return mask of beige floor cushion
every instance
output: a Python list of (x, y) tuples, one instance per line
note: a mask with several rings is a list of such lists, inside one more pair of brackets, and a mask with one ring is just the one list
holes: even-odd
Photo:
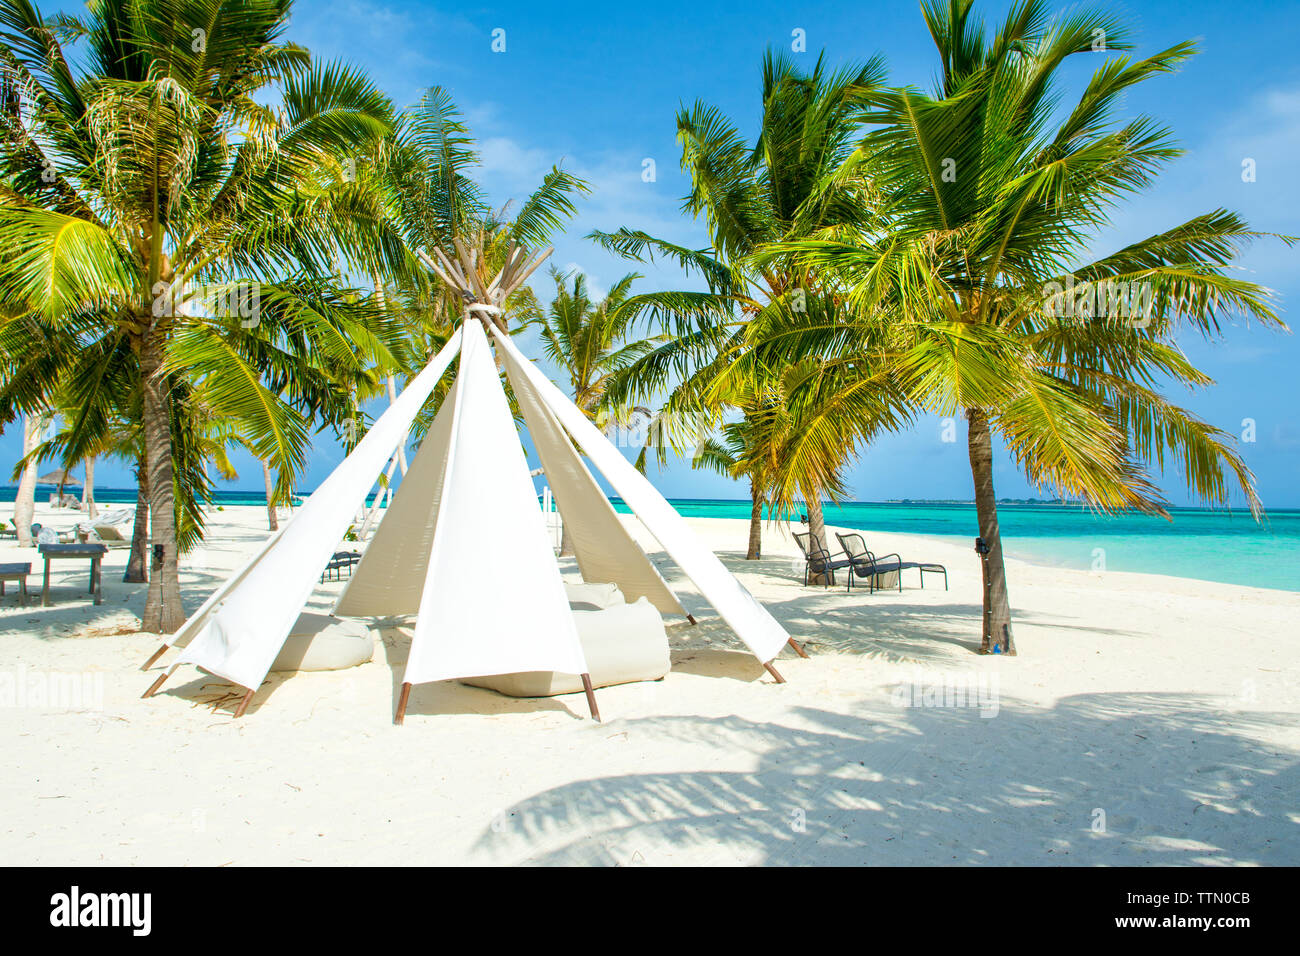
[[(574, 616), (593, 685), (599, 687), (637, 681), (658, 680), (670, 671), (669, 647), (661, 615), (645, 597), (635, 602), (593, 611), (574, 610)], [(556, 672), (525, 672), (463, 679), (462, 683), (494, 690), (511, 697), (542, 697), (583, 691), (581, 676)]]
[(277, 672), (290, 671), (323, 671), (343, 669), (371, 661), (374, 651), (374, 638), (371, 629), (362, 622), (318, 614), (302, 613), (270, 669)]
[(624, 604), (626, 599), (616, 583), (577, 583), (565, 582), (564, 586), (568, 600), (571, 605), (583, 605), (582, 610), (602, 609)]

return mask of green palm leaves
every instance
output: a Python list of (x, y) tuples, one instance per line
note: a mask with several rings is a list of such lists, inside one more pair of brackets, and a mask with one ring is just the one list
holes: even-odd
[[(706, 222), (712, 246), (702, 250), (688, 249), (627, 228), (591, 234), (607, 250), (645, 262), (663, 258), (702, 278), (707, 290), (645, 293), (632, 298), (627, 305), (673, 338), (649, 351), (618, 376), (610, 391), (621, 400), (652, 400), (668, 391), (660, 418), (668, 424), (659, 430), (678, 451), (704, 449), (696, 462), (710, 468), (725, 460), (733, 477), (749, 477), (754, 496), (787, 511), (801, 495), (819, 520), (821, 497), (841, 492), (840, 475), (859, 435), (873, 432), (882, 421), (853, 423), (818, 402), (841, 401), (828, 384), (835, 377), (804, 366), (797, 352), (771, 347), (760, 361), (750, 348), (756, 337), (747, 327), (781, 325), (776, 316), (826, 325), (834, 308), (829, 289), (813, 271), (789, 261), (758, 256), (770, 243), (797, 240), (835, 227), (855, 226), (869, 214), (861, 193), (847, 187), (842, 171), (854, 155), (854, 129), (868, 102), (867, 95), (884, 77), (880, 61), (832, 73), (819, 58), (810, 73), (800, 72), (789, 58), (768, 52), (762, 63), (762, 126), (754, 143), (746, 142), (734, 124), (715, 107), (700, 102), (678, 113), (678, 139), (692, 188), (682, 208)], [(751, 535), (751, 556), (757, 556), (757, 533)], [(721, 436), (701, 440), (712, 428)]]
[[(376, 370), (396, 363), (404, 352), (396, 329), (336, 278), (348, 268), (400, 269), (406, 255), (379, 198), (356, 173), (374, 158), (394, 119), (389, 101), (363, 74), (345, 65), (314, 63), (305, 51), (280, 41), (290, 11), (288, 0), (126, 0), (93, 4), (84, 19), (62, 18), (51, 28), (27, 0), (0, 0), (0, 120), (6, 128), (0, 151), (0, 240), (9, 252), (0, 269), (0, 293), (14, 321), (35, 321), (61, 330), (48, 361), (72, 375), (80, 354), (110, 340), (126, 360), (101, 394), (80, 396), (97, 414), (76, 417), (66, 448), (96, 448), (111, 420), (136, 421), (142, 428), (155, 545), (161, 545), (162, 592), (152, 580), (145, 627), (172, 630), (183, 618), (175, 576), (178, 520), (183, 539), (200, 524), (197, 508), (211, 422), (276, 466), (284, 493), (304, 464), (312, 418), (338, 426), (350, 415), (352, 393), (376, 388)], [(54, 398), (16, 387), (4, 416)], [(254, 310), (229, 308), (232, 287), (257, 300)], [(77, 57), (64, 53), (64, 42), (78, 45)], [(47, 393), (64, 388), (51, 378)]]
[[(793, 357), (817, 356), (829, 369), (865, 371), (875, 387), (893, 388), (910, 407), (945, 416), (967, 415), (981, 531), (991, 546), (983, 648), (1013, 651), (990, 468), (988, 430), (996, 432), (1031, 481), (1102, 510), (1163, 510), (1163, 497), (1146, 468), (1177, 462), (1197, 496), (1224, 505), (1234, 484), (1259, 511), (1251, 475), (1225, 434), (1168, 401), (1160, 390), (1170, 384), (1200, 388), (1210, 380), (1186, 361), (1172, 339), (1181, 327), (1214, 336), (1227, 315), (1242, 315), (1279, 327), (1269, 291), (1232, 274), (1232, 261), (1257, 234), (1226, 210), (1209, 212), (1089, 263), (1086, 252), (1118, 203), (1146, 186), (1178, 152), (1168, 131), (1147, 117), (1119, 120), (1120, 96), (1145, 79), (1172, 71), (1193, 52), (1192, 44), (1180, 44), (1140, 60), (1113, 53), (1128, 47), (1122, 22), (1087, 8), (1055, 19), (1038, 0), (1017, 3), (991, 38), (973, 18), (971, 0), (922, 4), (944, 68), (935, 93), (900, 88), (867, 91), (856, 151), (825, 183), (858, 195), (868, 212), (858, 219), (768, 244), (752, 256), (761, 266), (814, 273), (832, 288), (845, 307), (835, 321), (816, 327), (779, 320), (752, 325), (747, 345), (774, 368)], [(1075, 55), (1100, 60), (1074, 106), (1065, 99), (1058, 69)]]
[(585, 275), (578, 273), (568, 276), (552, 268), (551, 276), (556, 288), (556, 295), (546, 310), (534, 304), (526, 313), (522, 328), (537, 327), (547, 357), (568, 375), (575, 403), (593, 418), (600, 412), (619, 414), (619, 409), (610, 405), (608, 389), (615, 378), (665, 340), (663, 336), (628, 341), (638, 311), (628, 305), (631, 286), (639, 276), (633, 272), (622, 277), (602, 299), (595, 301), (590, 296)]

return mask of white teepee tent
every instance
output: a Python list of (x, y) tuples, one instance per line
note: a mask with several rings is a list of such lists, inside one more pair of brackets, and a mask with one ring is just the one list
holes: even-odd
[[(150, 697), (181, 664), (194, 664), (248, 690), (235, 715), (240, 716), (268, 672), (353, 517), (444, 372), (459, 358), (457, 378), (338, 603), (334, 614), (351, 617), (415, 615), (415, 628), (396, 719), (400, 724), (413, 683), (529, 671), (554, 671), (582, 675), (593, 716), (598, 716), (581, 645), (541, 510), (492, 352), (492, 339), (571, 537), (579, 569), (587, 581), (617, 583), (630, 602), (644, 596), (663, 613), (686, 614), (681, 604), (620, 520), (576, 449), (576, 444), (777, 681), (783, 680), (770, 663), (787, 642), (801, 652), (785, 631), (694, 535), (673, 508), (573, 403), (520, 353), (501, 324), (495, 302), (503, 301), (541, 263), (514, 249), (502, 274), (485, 288), (462, 249), (463, 271), (441, 255), (441, 267), (425, 260), (467, 302), (461, 327), (284, 527), (204, 603), (147, 663), (146, 669), (171, 645), (183, 651), (143, 696)], [(511, 600), (498, 600), (483, 569), (496, 568), (505, 553), (509, 558)]]

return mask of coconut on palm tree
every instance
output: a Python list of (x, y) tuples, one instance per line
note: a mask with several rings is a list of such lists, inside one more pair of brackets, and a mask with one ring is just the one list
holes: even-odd
[[(991, 36), (974, 19), (970, 0), (923, 3), (924, 18), (939, 52), (941, 70), (935, 91), (888, 87), (870, 92), (862, 145), (826, 183), (828, 190), (856, 189), (870, 210), (861, 220), (770, 246), (757, 259), (813, 271), (835, 283), (847, 306), (847, 319), (758, 331), (751, 346), (773, 357), (817, 355), (850, 381), (890, 383), (920, 409), (966, 419), (985, 582), (981, 651), (1015, 653), (993, 479), (993, 438), (996, 434), (1031, 481), (1108, 512), (1127, 508), (1164, 514), (1164, 500), (1148, 469), (1177, 461), (1193, 494), (1215, 505), (1227, 504), (1233, 486), (1258, 513), (1252, 477), (1228, 435), (1167, 399), (1162, 383), (1198, 388), (1211, 382), (1175, 345), (1174, 335), (1186, 329), (1212, 338), (1234, 313), (1280, 327), (1268, 291), (1233, 274), (1233, 258), (1257, 233), (1225, 209), (1202, 214), (1095, 259), (1088, 255), (1117, 203), (1150, 185), (1161, 168), (1180, 153), (1168, 131), (1144, 115), (1122, 121), (1117, 114), (1128, 89), (1175, 70), (1194, 50), (1185, 42), (1142, 58), (1129, 57), (1126, 25), (1110, 14), (1086, 8), (1053, 19), (1041, 0), (1017, 2)], [(1094, 68), (1078, 93), (1067, 98), (1062, 71), (1076, 60)]]

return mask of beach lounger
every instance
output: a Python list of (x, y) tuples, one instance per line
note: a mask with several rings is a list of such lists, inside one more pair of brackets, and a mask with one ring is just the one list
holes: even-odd
[(821, 541), (813, 536), (811, 532), (801, 532), (793, 535), (805, 558), (804, 578), (803, 583), (806, 587), (813, 576), (825, 575), (826, 580), (824, 586), (835, 583), (834, 572), (841, 569), (850, 568), (852, 563), (847, 554), (833, 555), (826, 549)]
[(354, 551), (334, 552), (320, 579), (323, 583), (331, 574), (334, 580), (340, 580), (342, 570), (347, 569), (350, 577), (354, 567), (359, 563), (361, 557), (360, 552)]
[(924, 576), (926, 572), (943, 573), (946, 591), (948, 587), (946, 568), (940, 564), (903, 561), (898, 554), (890, 554), (878, 557), (867, 549), (863, 537), (858, 534), (836, 534), (845, 552), (850, 558), (848, 581), (848, 590), (851, 591), (855, 577), (868, 580), (869, 593), (874, 593), (878, 576), (893, 573), (897, 575), (898, 590), (902, 592), (902, 570), (916, 567), (920, 574), (922, 588), (924, 588)]
[(76, 528), (77, 533), (89, 540), (92, 538), (111, 547), (130, 546), (134, 519), (134, 509), (120, 509), (108, 512), (88, 521), (79, 522)]

